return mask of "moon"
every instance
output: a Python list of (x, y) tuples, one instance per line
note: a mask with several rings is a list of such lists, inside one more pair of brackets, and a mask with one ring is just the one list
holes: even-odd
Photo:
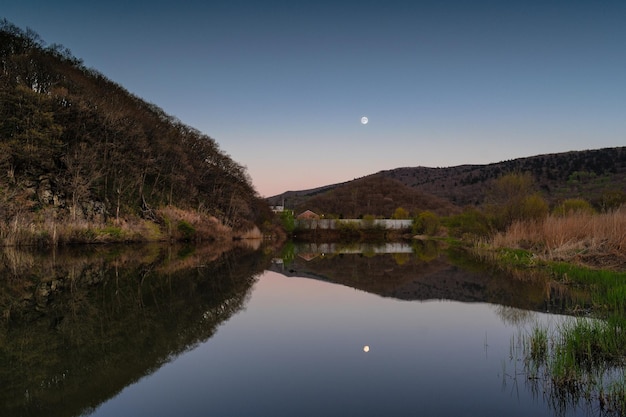
[(369, 352), (370, 348), (367, 344), (366, 346), (363, 347), (363, 350), (365, 353)]
[(368, 121), (368, 117), (363, 116), (361, 119), (361, 123), (364, 125), (366, 125), (367, 124), (369, 120)]

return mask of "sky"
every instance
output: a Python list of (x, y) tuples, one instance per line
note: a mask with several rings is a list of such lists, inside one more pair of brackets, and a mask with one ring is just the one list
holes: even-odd
[[(557, 1), (551, 0), (499, 1), (295, 0), (151, 1), (0, 0), (0, 15), (22, 29), (31, 28), (48, 44), (61, 43), (86, 65), (178, 119), (215, 139), (220, 147), (247, 170), (259, 195), (268, 197), (290, 190), (302, 190), (351, 180), (383, 170), (412, 166), (445, 167), (467, 164), (485, 164), (534, 155), (626, 145), (626, 1)], [(364, 115), (370, 122), (361, 124)]]

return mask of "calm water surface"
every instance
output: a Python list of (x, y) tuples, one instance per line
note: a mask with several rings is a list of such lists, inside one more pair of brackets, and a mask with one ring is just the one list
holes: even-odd
[[(130, 412), (135, 415), (170, 416), (179, 413), (186, 415), (246, 416), (411, 415), (450, 416), (553, 415), (554, 411), (526, 379), (521, 356), (515, 346), (520, 335), (527, 334), (534, 323), (559, 320), (552, 316), (484, 302), (462, 302), (444, 299), (407, 301), (378, 295), (328, 281), (328, 276), (312, 274), (281, 266), (262, 274), (254, 286), (244, 309), (222, 325), (213, 337), (123, 392), (97, 410), (94, 416), (115, 416)], [(336, 267), (347, 268), (363, 262), (360, 250), (342, 249), (346, 255)], [(322, 251), (315, 256), (319, 265), (330, 261), (321, 259)], [(369, 258), (365, 261), (371, 266), (381, 260)], [(309, 265), (301, 261), (299, 265), (306, 270)], [(378, 254), (392, 260), (392, 254)], [(394, 262), (398, 270), (405, 269)]]
[[(221, 267), (209, 269), (202, 255), (177, 272), (166, 270), (148, 286), (141, 280), (131, 286), (142, 294), (119, 314), (139, 313), (121, 330), (117, 328), (119, 317), (101, 325), (103, 335), (120, 346), (119, 332), (129, 341), (123, 353), (111, 353), (101, 347), (87, 353), (91, 359), (75, 359), (88, 365), (84, 376), (80, 367), (66, 371), (85, 385), (46, 380), (55, 392), (44, 392), (33, 402), (32, 381), (41, 381), (39, 375), (22, 382), (14, 391), (26, 390), (24, 402), (9, 409), (17, 415), (167, 416), (504, 416), (590, 415), (588, 409), (555, 406), (539, 384), (527, 379), (518, 341), (538, 322), (558, 323), (562, 317), (524, 309), (506, 301), (500, 304), (489, 301), (496, 292), (506, 300), (528, 296), (533, 289), (502, 289), (500, 280), (478, 272), (466, 272), (438, 255), (384, 253), (364, 255), (354, 250), (331, 254), (304, 250), (272, 264), (247, 255), (246, 268), (236, 266), (240, 258), (218, 258)], [(115, 317), (113, 280), (97, 286), (96, 305)], [(117, 378), (124, 381), (122, 386), (109, 387), (106, 395), (91, 392)], [(137, 372), (119, 376), (120, 368), (132, 368), (144, 357), (150, 358)], [(71, 336), (62, 337), (72, 345), (69, 354), (87, 349), (85, 342), (77, 348)], [(440, 292), (443, 279), (454, 289), (448, 298)], [(201, 285), (218, 276), (227, 278), (207, 288)], [(82, 396), (92, 398), (78, 406), (66, 405)], [(63, 334), (67, 330), (60, 326), (52, 331)], [(93, 342), (94, 347), (106, 344), (105, 340)], [(89, 387), (89, 379), (98, 381)], [(543, 305), (535, 300), (530, 305)]]
[[(289, 278), (274, 272), (266, 272), (259, 279), (244, 310), (224, 324), (212, 338), (124, 391), (96, 411), (94, 416), (140, 415), (151, 416), (185, 415), (190, 416), (269, 416), (368, 415), (491, 416), (514, 415), (525, 416), (552, 415), (540, 395), (535, 395), (527, 388), (520, 364), (510, 358), (511, 338), (518, 333), (518, 327), (503, 321), (500, 308), (491, 304), (447, 301), (406, 302), (382, 297), (339, 285), (303, 278)], [(544, 315), (532, 313), (526, 318), (530, 321), (547, 319)]]

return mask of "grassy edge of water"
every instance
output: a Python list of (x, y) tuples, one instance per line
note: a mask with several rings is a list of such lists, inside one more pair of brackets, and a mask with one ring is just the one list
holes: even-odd
[(484, 262), (504, 271), (518, 273), (531, 273), (543, 274), (547, 279), (572, 289), (581, 289), (590, 294), (590, 300), (579, 300), (585, 306), (577, 305), (572, 308), (599, 318), (608, 318), (614, 316), (621, 316), (626, 317), (626, 271), (620, 271), (601, 269), (578, 265), (571, 263), (544, 260), (529, 250), (501, 248), (492, 250), (481, 247), (474, 247), (472, 251), (474, 255)]
[(153, 210), (151, 219), (145, 218), (135, 215), (129, 215), (116, 219), (110, 218), (105, 220), (102, 216), (91, 220), (58, 216), (51, 210), (43, 210), (33, 213), (27, 213), (15, 218), (10, 222), (0, 223), (0, 247), (34, 247), (45, 248), (69, 245), (111, 243), (184, 242), (218, 242), (236, 239), (261, 238), (261, 232), (253, 226), (247, 229), (235, 230), (207, 213), (170, 206)]
[(521, 336), (521, 344), (527, 378), (534, 383), (540, 383), (544, 392), (552, 402), (563, 405), (568, 404), (575, 406), (582, 400), (594, 409), (600, 410), (605, 415), (623, 416), (626, 409), (626, 372), (624, 360), (624, 334), (615, 335), (616, 326), (612, 321), (578, 317), (572, 321), (564, 322), (554, 328), (548, 328), (544, 325), (537, 324), (525, 335)]
[(483, 245), (475, 245), (470, 250), (477, 258), (498, 269), (513, 273), (537, 273), (571, 290), (582, 290), (590, 296), (584, 300), (574, 297), (570, 312), (579, 317), (553, 328), (537, 324), (520, 340), (528, 379), (542, 383), (551, 400), (561, 404), (576, 403), (582, 399), (606, 415), (623, 415), (626, 411), (626, 272), (587, 267), (564, 262), (548, 261), (525, 249), (489, 248)]

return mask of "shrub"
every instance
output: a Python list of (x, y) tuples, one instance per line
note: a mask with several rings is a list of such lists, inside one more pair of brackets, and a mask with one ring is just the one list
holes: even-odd
[(449, 217), (443, 222), (448, 228), (449, 233), (453, 236), (460, 237), (464, 235), (483, 236), (488, 235), (490, 231), (489, 220), (485, 214), (475, 209), (469, 209), (460, 214)]
[(544, 218), (549, 212), (547, 202), (537, 193), (533, 193), (533, 179), (529, 173), (521, 174), (508, 174), (501, 177), (494, 181), (488, 197), (489, 205), (488, 209), (492, 217), (493, 224), (497, 230), (504, 230), (514, 222), (526, 220), (538, 220)]
[(180, 232), (184, 240), (191, 240), (195, 237), (196, 232), (195, 228), (188, 222), (184, 220), (180, 220), (177, 225), (177, 229)]
[(529, 196), (528, 196), (522, 200), (518, 220), (538, 220), (542, 219), (546, 217), (549, 211), (548, 205), (544, 199), (538, 194), (534, 194)]
[(440, 225), (440, 221), (437, 215), (433, 213), (428, 211), (424, 211), (419, 214), (413, 221), (413, 233), (418, 234), (435, 235), (439, 231)]
[(295, 220), (294, 216), (293, 211), (289, 210), (286, 210), (282, 212), (280, 216), (282, 225), (287, 233), (292, 233), (295, 229)]
[(566, 215), (577, 213), (582, 213), (593, 214), (595, 211), (589, 202), (581, 198), (572, 198), (564, 201), (553, 209), (552, 214), (556, 216), (562, 217)]
[(371, 229), (374, 228), (375, 218), (373, 215), (364, 215), (362, 221), (363, 227), (367, 229)]
[(603, 210), (610, 210), (617, 209), (621, 206), (626, 204), (626, 193), (622, 191), (616, 190), (610, 190), (612, 191), (607, 191), (603, 193), (602, 197), (601, 204)]
[(122, 229), (120, 227), (114, 226), (108, 226), (104, 228), (101, 231), (102, 234), (108, 235), (115, 239), (121, 239), (123, 235)]
[(396, 208), (392, 216), (392, 219), (409, 219), (409, 212), (405, 209), (403, 207), (400, 207)]
[(355, 239), (361, 237), (361, 229), (358, 223), (353, 221), (337, 221), (335, 226), (338, 231), (340, 235), (341, 239)]

